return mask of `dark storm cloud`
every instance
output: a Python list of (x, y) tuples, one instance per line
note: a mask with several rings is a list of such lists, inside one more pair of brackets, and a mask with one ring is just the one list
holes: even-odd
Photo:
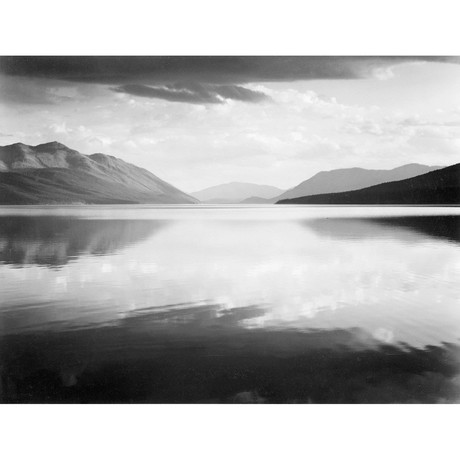
[(173, 56), (169, 57), (127, 56), (10, 56), (0, 58), (0, 72), (11, 75), (16, 75), (87, 82), (128, 84), (133, 83), (169, 83), (181, 81), (192, 81), (200, 83), (227, 83), (232, 84), (259, 81), (285, 81), (311, 79), (335, 79), (362, 78), (370, 75), (372, 69), (403, 62), (420, 61), (460, 62), (456, 57), (392, 57), (300, 56)]
[(258, 102), (268, 98), (263, 92), (250, 90), (241, 86), (233, 85), (204, 85), (193, 83), (191, 84), (176, 84), (153, 87), (139, 84), (127, 84), (112, 89), (117, 92), (125, 93), (137, 96), (152, 98), (157, 98), (175, 102), (198, 103), (223, 103), (228, 99), (249, 102)]
[(431, 61), (460, 63), (459, 58), (451, 57), (378, 57), (314, 56), (307, 57), (291, 56), (174, 56), (170, 57), (128, 56), (8, 56), (0, 58), (0, 73), (12, 76), (34, 77), (56, 81), (67, 81), (119, 85), (116, 90), (140, 96), (160, 98), (183, 102), (212, 103), (221, 102), (220, 98), (254, 102), (264, 99), (263, 94), (249, 90), (239, 85), (252, 82), (289, 81), (316, 79), (352, 79), (373, 77), (375, 70), (406, 62)]

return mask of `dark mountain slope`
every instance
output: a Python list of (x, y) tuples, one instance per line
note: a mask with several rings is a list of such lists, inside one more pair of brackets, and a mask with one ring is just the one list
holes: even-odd
[(197, 203), (196, 199), (179, 190), (146, 170), (125, 162), (117, 158), (99, 153), (87, 156), (56, 142), (31, 147), (21, 143), (0, 147), (0, 204), (80, 203), (106, 204), (123, 203)]
[(460, 163), (405, 180), (385, 183), (353, 191), (338, 193), (312, 195), (288, 200), (281, 200), (276, 204), (368, 204), (389, 205), (393, 204), (412, 205), (460, 204)]
[(273, 202), (305, 196), (329, 193), (335, 193), (356, 190), (387, 182), (402, 180), (417, 176), (441, 168), (441, 166), (428, 166), (414, 163), (405, 165), (389, 170), (375, 170), (360, 168), (351, 168), (339, 169), (328, 171), (322, 171), (291, 189), (278, 196)]

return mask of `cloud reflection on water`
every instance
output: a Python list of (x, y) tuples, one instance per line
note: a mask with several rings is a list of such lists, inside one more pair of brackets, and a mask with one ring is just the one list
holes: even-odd
[[(304, 331), (293, 330), (245, 329), (237, 326), (242, 310), (222, 311), (219, 305), (198, 306), (174, 306), (175, 314), (153, 310), (140, 312), (118, 322), (93, 328), (51, 332), (39, 332), (1, 337), (2, 379), (0, 398), (2, 402), (93, 402), (232, 403), (278, 402), (289, 403), (427, 403), (460, 401), (460, 347), (447, 343), (421, 349), (381, 344), (360, 328)], [(248, 308), (255, 316), (261, 312), (255, 308)]]
[[(416, 346), (455, 340), (460, 336), (457, 307), (458, 290), (456, 281), (459, 277), (458, 248), (451, 239), (433, 238), (430, 231), (423, 233), (423, 221), (405, 220), (381, 221), (374, 219), (322, 219), (303, 221), (173, 221), (126, 221), (59, 220), (55, 228), (49, 219), (35, 217), (19, 227), (28, 231), (9, 234), (8, 247), (19, 245), (29, 255), (28, 244), (64, 247), (65, 259), (48, 258), (51, 267), (59, 260), (65, 261), (74, 254), (81, 258), (74, 263), (61, 266), (58, 272), (31, 265), (20, 270), (0, 269), (8, 287), (3, 293), (3, 321), (10, 330), (34, 327), (72, 327), (109, 321), (141, 309), (177, 304), (198, 305), (218, 303), (228, 309), (264, 304), (264, 314), (239, 321), (242, 328), (331, 328), (360, 326), (390, 342), (404, 341)], [(104, 253), (103, 259), (93, 256)]]

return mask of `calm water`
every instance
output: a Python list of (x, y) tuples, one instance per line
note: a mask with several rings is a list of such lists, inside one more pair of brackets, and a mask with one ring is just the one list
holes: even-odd
[(0, 207), (0, 399), (4, 402), (292, 402), (311, 403), (460, 402), (460, 208), (288, 206), (234, 207), (71, 206), (67, 207)]

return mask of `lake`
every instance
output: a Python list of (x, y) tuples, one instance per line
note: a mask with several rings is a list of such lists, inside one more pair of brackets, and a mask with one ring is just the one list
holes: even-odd
[(0, 206), (0, 400), (5, 403), (369, 403), (460, 403), (460, 207), (194, 206)]

